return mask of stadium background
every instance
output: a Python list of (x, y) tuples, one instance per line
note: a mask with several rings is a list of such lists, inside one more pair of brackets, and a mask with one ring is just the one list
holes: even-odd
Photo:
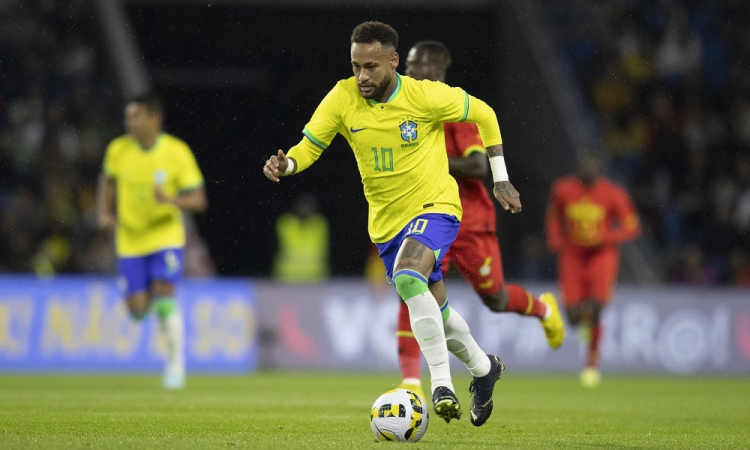
[[(301, 363), (275, 358), (288, 350), (307, 352), (306, 341), (284, 341), (291, 318), (320, 331), (303, 312), (343, 292), (377, 306), (391, 300), (373, 294), (362, 278), (367, 252), (366, 207), (352, 154), (339, 137), (310, 172), (275, 186), (262, 177), (261, 164), (270, 153), (293, 144), (318, 101), (337, 80), (349, 75), (348, 36), (354, 24), (373, 18), (393, 24), (400, 31), (402, 61), (410, 45), (424, 37), (446, 41), (453, 52), (454, 66), (447, 79), (495, 106), (501, 123), (513, 182), (522, 194), (525, 212), (517, 217), (499, 214), (499, 232), (508, 277), (549, 283), (555, 274), (550, 257), (542, 250), (544, 206), (552, 179), (573, 170), (576, 149), (592, 145), (609, 161), (609, 173), (631, 189), (647, 229), (644, 237), (624, 250), (623, 291), (616, 299), (623, 305), (654, 305), (650, 330), (669, 320), (669, 303), (685, 296), (682, 316), (688, 317), (676, 350), (699, 362), (681, 372), (746, 371), (750, 353), (748, 228), (750, 224), (750, 103), (748, 75), (748, 8), (740, 2), (627, 3), (617, 8), (593, 0), (574, 3), (542, 1), (520, 3), (473, 0), (450, 2), (218, 1), (32, 1), (0, 2), (0, 217), (0, 266), (5, 273), (33, 273), (32, 277), (3, 276), (0, 284), (1, 368), (8, 370), (77, 370), (151, 370), (155, 363), (147, 360), (119, 364), (113, 340), (103, 348), (77, 324), (96, 323), (106, 329), (116, 315), (99, 317), (96, 303), (85, 303), (91, 286), (111, 286), (114, 263), (110, 239), (94, 229), (93, 193), (105, 143), (121, 131), (121, 110), (126, 96), (151, 86), (163, 95), (167, 108), (166, 129), (190, 143), (205, 174), (211, 207), (191, 228), (190, 274), (211, 276), (213, 300), (187, 320), (215, 311), (209, 330), (220, 329), (232, 289), (223, 284), (242, 277), (248, 307), (238, 314), (250, 342), (238, 363), (225, 365), (225, 338), (208, 339), (214, 360), (193, 361), (193, 368), (239, 370), (261, 367), (296, 367)], [(331, 264), (334, 281), (305, 292), (310, 303), (284, 309), (280, 298), (306, 299), (293, 289), (268, 281), (275, 248), (274, 220), (303, 191), (315, 193), (331, 227)], [(681, 371), (662, 363), (670, 358), (641, 354), (612, 364), (615, 370)], [(46, 355), (39, 347), (51, 323), (59, 343)], [(528, 370), (573, 370), (576, 365), (530, 363)], [(364, 368), (372, 353), (358, 353), (359, 366), (332, 358), (330, 364)], [(711, 347), (718, 342), (727, 344), (724, 356), (709, 357)], [(458, 280), (452, 286), (458, 298), (472, 297)], [(116, 305), (116, 294), (109, 291), (105, 305)], [(105, 275), (104, 279), (68, 277), (83, 274)], [(575, 336), (564, 347), (575, 356)], [(388, 360), (376, 368), (391, 370), (396, 364)], [(324, 342), (332, 346), (342, 338), (329, 335)], [(517, 357), (522, 368), (527, 352), (522, 347)], [(469, 300), (465, 308), (481, 309)]]

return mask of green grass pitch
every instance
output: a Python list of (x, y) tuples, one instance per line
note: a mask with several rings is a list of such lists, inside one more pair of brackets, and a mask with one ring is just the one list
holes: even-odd
[(162, 390), (158, 376), (112, 375), (0, 375), (0, 449), (107, 448), (159, 448), (348, 449), (405, 446), (416, 449), (545, 448), (703, 449), (750, 449), (750, 381), (746, 378), (715, 378), (606, 376), (599, 390), (587, 390), (579, 386), (575, 375), (546, 376), (505, 373), (495, 393), (495, 413), (484, 427), (474, 428), (469, 421), (468, 377), (454, 379), (464, 411), (463, 419), (446, 424), (431, 413), (427, 435), (417, 444), (376, 443), (369, 427), (369, 409), (374, 399), (397, 383), (397, 374), (339, 374), (311, 372), (262, 372), (246, 376), (190, 376), (187, 389), (173, 393)]

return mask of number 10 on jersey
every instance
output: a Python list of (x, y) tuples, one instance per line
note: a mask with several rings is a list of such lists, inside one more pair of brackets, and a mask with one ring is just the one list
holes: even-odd
[(392, 148), (382, 148), (372, 147), (373, 154), (374, 160), (374, 171), (387, 171), (394, 172), (393, 163), (393, 152)]

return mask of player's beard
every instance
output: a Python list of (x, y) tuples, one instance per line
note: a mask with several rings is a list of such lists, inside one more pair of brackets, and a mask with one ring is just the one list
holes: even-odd
[(374, 88), (371, 94), (367, 95), (363, 94), (360, 89), (361, 97), (368, 99), (373, 99), (378, 101), (382, 99), (387, 89), (391, 85), (392, 77), (390, 73), (387, 73), (384, 77), (380, 84), (376, 85), (368, 84)]

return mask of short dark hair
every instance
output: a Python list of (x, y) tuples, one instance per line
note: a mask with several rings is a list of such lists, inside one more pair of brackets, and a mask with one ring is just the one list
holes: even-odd
[(132, 96), (128, 101), (128, 103), (136, 103), (140, 104), (145, 105), (147, 109), (150, 113), (155, 114), (162, 116), (164, 115), (164, 111), (163, 102), (159, 95), (154, 92), (148, 92)]
[(353, 31), (351, 37), (351, 43), (361, 43), (372, 44), (379, 41), (382, 45), (388, 45), (396, 49), (398, 48), (398, 33), (393, 27), (382, 22), (376, 21), (367, 21), (356, 26)]
[(452, 63), (450, 51), (442, 42), (435, 40), (424, 40), (418, 42), (412, 47), (416, 49), (421, 49), (425, 50), (431, 54), (443, 58), (448, 66)]

